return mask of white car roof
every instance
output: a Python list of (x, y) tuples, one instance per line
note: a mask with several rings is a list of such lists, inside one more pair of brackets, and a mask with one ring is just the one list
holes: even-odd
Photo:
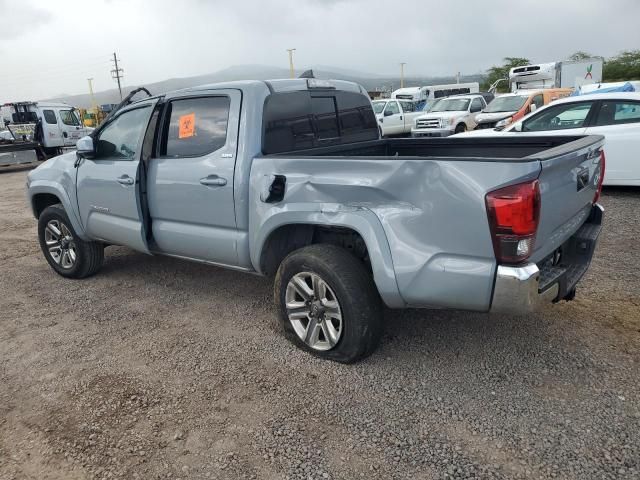
[(566, 103), (578, 102), (588, 100), (608, 99), (621, 100), (635, 100), (640, 101), (640, 92), (611, 92), (607, 93), (595, 93), (566, 97), (554, 101), (549, 105), (554, 105)]

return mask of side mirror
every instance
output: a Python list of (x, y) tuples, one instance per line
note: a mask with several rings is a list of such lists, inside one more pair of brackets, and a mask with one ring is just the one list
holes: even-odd
[(536, 111), (537, 107), (538, 106), (534, 103), (532, 103), (529, 107), (530, 113), (532, 113)]
[(385, 117), (390, 116), (394, 114), (393, 112), (387, 109), (387, 110), (384, 111), (384, 115)]
[(77, 155), (83, 158), (90, 159), (95, 158), (96, 154), (92, 137), (86, 136), (79, 139), (76, 144), (77, 151)]
[(518, 132), (522, 132), (522, 124), (523, 123), (519, 122), (515, 124), (512, 130)]

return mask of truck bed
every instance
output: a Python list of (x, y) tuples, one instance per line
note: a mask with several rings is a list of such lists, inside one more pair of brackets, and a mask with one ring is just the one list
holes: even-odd
[[(542, 264), (580, 229), (590, 214), (598, 181), (600, 150), (604, 140), (602, 136), (568, 136), (564, 137), (530, 137), (386, 139), (335, 146), (330, 146), (256, 157), (251, 168), (251, 180), (255, 192), (265, 191), (265, 179), (283, 178), (282, 199), (267, 204), (257, 199), (250, 211), (250, 224), (259, 226), (289, 209), (318, 211), (317, 222), (330, 223), (347, 210), (373, 212), (379, 220), (389, 244), (398, 287), (407, 305), (450, 307), (485, 311), (490, 305), (493, 278), (497, 267), (487, 214), (486, 197), (488, 192), (510, 185), (538, 180), (541, 194), (540, 217), (531, 262)], [(355, 222), (345, 220), (344, 226), (353, 227)], [(458, 293), (462, 290), (468, 293), (462, 299)]]
[(417, 158), (445, 158), (449, 160), (457, 160), (482, 159), (482, 161), (501, 161), (541, 160), (592, 144), (596, 139), (583, 136), (542, 136), (538, 137), (506, 136), (505, 137), (441, 138), (413, 138), (409, 139), (391, 138), (349, 144), (313, 148), (284, 153), (264, 155), (268, 157), (336, 157), (364, 158), (379, 157), (400, 157), (404, 159)]

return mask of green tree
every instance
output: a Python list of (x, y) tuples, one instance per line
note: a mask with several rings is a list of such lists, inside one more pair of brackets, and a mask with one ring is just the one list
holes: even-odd
[(580, 60), (582, 60), (595, 57), (595, 56), (589, 53), (582, 51), (578, 51), (574, 53), (567, 59), (575, 61)]
[(640, 80), (640, 50), (626, 50), (628, 51), (623, 51), (616, 56), (605, 61), (603, 71), (603, 80), (609, 82), (629, 80)]
[(503, 60), (503, 65), (499, 66), (493, 66), (487, 70), (485, 79), (480, 88), (484, 91), (487, 91), (493, 83), (500, 79), (505, 79), (497, 85), (497, 92), (508, 92), (509, 90), (508, 80), (509, 70), (514, 67), (526, 65), (530, 64), (530, 59), (518, 57), (505, 57)]

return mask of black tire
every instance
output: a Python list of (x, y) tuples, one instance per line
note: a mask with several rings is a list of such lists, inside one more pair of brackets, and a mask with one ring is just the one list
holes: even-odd
[(465, 132), (467, 130), (466, 128), (466, 124), (462, 123), (458, 125), (457, 125), (455, 129), (455, 132), (456, 134)]
[[(280, 322), (286, 337), (298, 347), (318, 357), (344, 363), (353, 363), (370, 355), (377, 348), (383, 329), (382, 304), (371, 274), (363, 263), (345, 249), (334, 245), (322, 244), (315, 244), (295, 251), (288, 255), (280, 265), (275, 278), (274, 295)], [(342, 332), (336, 344), (328, 350), (320, 351), (310, 347), (298, 336), (287, 314), (286, 301), (287, 286), (295, 274), (308, 272), (318, 275), (334, 293), (342, 314)]]
[[(44, 257), (55, 272), (64, 277), (78, 279), (87, 277), (97, 272), (102, 265), (104, 256), (104, 247), (101, 243), (95, 242), (87, 242), (80, 239), (74, 229), (62, 205), (58, 204), (47, 207), (41, 214), (38, 221), (38, 233), (39, 241)], [(76, 258), (72, 265), (66, 268), (56, 261), (46, 244), (45, 232), (47, 225), (52, 221), (56, 221), (63, 225), (71, 234), (72, 238), (72, 244)]]

